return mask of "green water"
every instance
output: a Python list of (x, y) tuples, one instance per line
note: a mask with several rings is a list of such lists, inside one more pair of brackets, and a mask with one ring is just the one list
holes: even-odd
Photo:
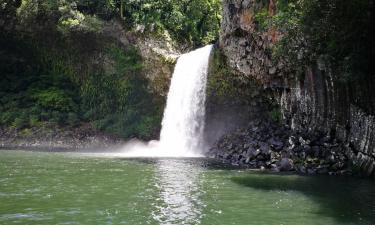
[(375, 224), (375, 181), (351, 178), (323, 177), (304, 177), (293, 175), (270, 175), (241, 170), (226, 168), (214, 162), (202, 159), (126, 159), (107, 156), (60, 153), (45, 153), (14, 151), (0, 151), (0, 224), (8, 225), (15, 224), (137, 224), (198, 224), (213, 225), (217, 224), (228, 225), (232, 224), (245, 225), (286, 225)]

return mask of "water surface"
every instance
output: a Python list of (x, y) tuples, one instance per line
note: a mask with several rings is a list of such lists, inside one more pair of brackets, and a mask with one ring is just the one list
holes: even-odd
[(109, 157), (100, 157), (94, 154), (56, 153), (46, 153), (15, 151), (0, 151), (0, 224), (116, 224), (174, 224), (271, 225), (286, 225), (375, 224), (375, 182), (370, 180), (351, 178), (325, 177), (305, 177), (293, 175), (279, 175), (265, 174), (225, 167), (213, 161), (202, 159), (129, 159)]

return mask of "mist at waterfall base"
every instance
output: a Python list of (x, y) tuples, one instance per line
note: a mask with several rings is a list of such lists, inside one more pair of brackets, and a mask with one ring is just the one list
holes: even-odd
[(205, 110), (206, 94), (207, 74), (210, 54), (213, 46), (209, 45), (180, 56), (178, 60), (172, 77), (162, 124), (159, 141), (152, 141), (145, 143), (138, 141), (130, 141), (123, 147), (121, 156), (128, 157), (201, 157), (205, 147), (203, 137), (205, 122)]

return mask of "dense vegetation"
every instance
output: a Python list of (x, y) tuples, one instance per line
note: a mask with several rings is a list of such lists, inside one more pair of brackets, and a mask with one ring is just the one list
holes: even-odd
[(98, 0), (94, 1), (84, 0), (62, 0), (58, 1), (54, 0), (1, 0), (1, 10), (15, 19), (15, 15), (25, 23), (31, 23), (40, 22), (40, 16), (47, 16), (51, 19), (56, 20), (57, 24), (61, 31), (65, 31), (66, 29), (82, 31), (94, 31), (100, 29), (101, 20), (108, 20), (116, 17), (120, 17), (128, 28), (136, 29), (141, 31), (158, 35), (164, 35), (167, 31), (177, 42), (193, 46), (200, 46), (215, 41), (218, 37), (221, 15), (221, 0), (133, 0), (129, 1), (121, 0)]
[(47, 126), (78, 126), (88, 123), (100, 130), (126, 138), (135, 137), (147, 139), (155, 136), (160, 125), (163, 107), (162, 100), (150, 93), (149, 83), (144, 75), (143, 60), (135, 46), (122, 44), (117, 40), (103, 34), (102, 30), (105, 22), (109, 20), (119, 20), (126, 30), (157, 36), (166, 35), (171, 36), (174, 42), (191, 48), (214, 41), (218, 37), (220, 1), (214, 0), (171, 1), (167, 0), (151, 1), (135, 1), (100, 0), (96, 1), (78, 0), (0, 0), (0, 75), (0, 125), (18, 129)]
[(264, 2), (263, 7), (259, 10), (255, 16), (260, 30), (276, 27), (283, 35), (279, 44), (275, 46), (274, 52), (276, 57), (284, 57), (295, 67), (302, 67), (307, 64), (320, 60), (331, 63), (336, 70), (337, 74), (341, 74), (340, 79), (345, 82), (372, 77), (373, 73), (370, 67), (373, 63), (375, 58), (375, 47), (372, 40), (375, 34), (375, 5), (373, 0), (276, 0), (275, 3), (275, 11), (274, 15), (269, 15), (269, 1)]
[(160, 33), (166, 31), (170, 32), (173, 37), (179, 41), (186, 42), (195, 46), (207, 44), (217, 39), (220, 25), (221, 0), (136, 0), (132, 1), (126, 1), (123, 6), (124, 14), (127, 22), (133, 26), (143, 26), (146, 31), (156, 31)]
[[(26, 42), (22, 40), (12, 44), (10, 39), (3, 39), (1, 44), (8, 47), (2, 53), (1, 62), (2, 79), (0, 84), (1, 104), (0, 122), (4, 125), (19, 128), (42, 126), (46, 123), (53, 125), (78, 126), (82, 122), (90, 122), (98, 128), (107, 132), (125, 137), (136, 136), (144, 138), (150, 137), (154, 129), (158, 127), (160, 114), (160, 110), (147, 90), (147, 81), (141, 76), (142, 70), (142, 61), (136, 50), (130, 47), (124, 48), (115, 44), (97, 43), (114, 65), (113, 71), (104, 71), (102, 67), (94, 68), (92, 64), (85, 68), (78, 68), (79, 65), (85, 65), (90, 59), (77, 49), (83, 42), (64, 49), (55, 46)], [(48, 50), (48, 48), (57, 48), (58, 52)], [(93, 50), (88, 50), (88, 54), (94, 54)]]

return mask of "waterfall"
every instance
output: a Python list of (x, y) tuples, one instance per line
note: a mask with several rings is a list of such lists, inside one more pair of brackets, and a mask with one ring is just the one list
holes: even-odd
[(172, 78), (167, 100), (167, 104), (165, 109), (160, 136), (160, 151), (163, 151), (165, 154), (175, 156), (189, 156), (198, 153), (203, 146), (203, 141), (202, 139), (204, 127), (205, 109), (206, 94), (207, 74), (209, 58), (212, 48), (212, 44), (183, 55), (178, 59)]
[(181, 55), (178, 60), (172, 77), (165, 110), (162, 122), (162, 127), (160, 135), (160, 141), (152, 141), (147, 145), (140, 143), (132, 143), (125, 149), (129, 149), (125, 156), (136, 157), (192, 157), (199, 156), (204, 146), (203, 139), (203, 134), (205, 122), (205, 112), (206, 90), (208, 66), (211, 52), (213, 46), (209, 45), (185, 54)]

